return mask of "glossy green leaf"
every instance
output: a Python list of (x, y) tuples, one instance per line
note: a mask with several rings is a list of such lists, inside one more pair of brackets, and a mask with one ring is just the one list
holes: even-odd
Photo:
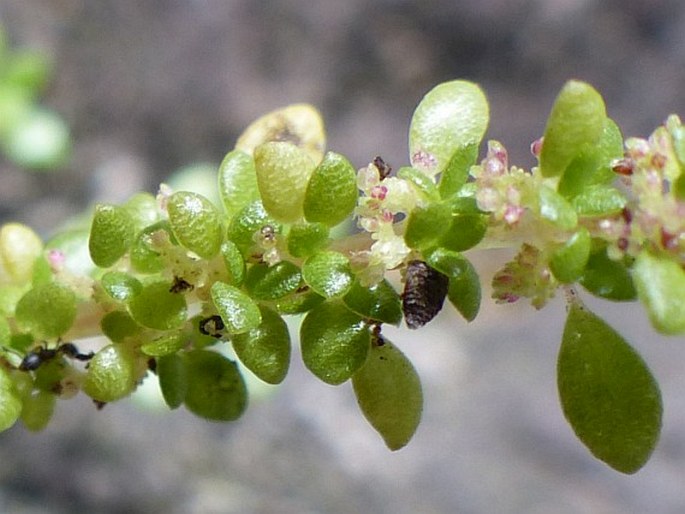
[(271, 384), (277, 384), (283, 381), (288, 371), (291, 351), (290, 337), (287, 325), (280, 315), (268, 308), (261, 306), (262, 324), (246, 333), (236, 335), (231, 338), (234, 350), (241, 362), (260, 379)]
[(310, 222), (319, 222), (331, 227), (337, 225), (346, 219), (352, 212), (357, 204), (358, 192), (356, 181), (356, 171), (350, 162), (343, 156), (333, 152), (328, 152), (321, 163), (315, 168), (309, 179), (305, 194), (303, 207), (305, 218)]
[(214, 257), (219, 251), (222, 241), (223, 231), (218, 210), (210, 201), (200, 194), (184, 191), (180, 191), (172, 194), (167, 203), (167, 209), (172, 230), (175, 236), (181, 245), (201, 257), (207, 259)]
[(365, 417), (383, 438), (388, 448), (394, 451), (404, 447), (413, 436), (420, 422), (423, 408), (423, 395), (419, 377), (411, 363), (401, 351), (390, 342), (384, 339), (377, 339), (381, 343), (372, 345), (366, 362), (352, 377), (353, 388), (360, 408)]
[(222, 282), (215, 282), (211, 288), (211, 295), (214, 304), (225, 325), (226, 331), (230, 334), (238, 334), (247, 332), (259, 326), (261, 322), (261, 316), (258, 305), (243, 291), (235, 287)]
[(455, 80), (438, 85), (425, 95), (415, 110), (411, 121), (409, 135), (409, 146), (412, 165), (426, 170), (434, 174), (446, 168), (455, 152), (467, 145), (480, 143), (489, 122), (489, 107), (485, 95), (477, 85), (467, 81)]
[(607, 185), (594, 185), (586, 188), (576, 196), (571, 201), (573, 207), (580, 216), (607, 216), (619, 213), (627, 203), (625, 196), (615, 188)]
[(227, 154), (220, 165), (218, 175), (218, 184), (220, 197), (226, 212), (230, 218), (241, 209), (259, 198), (255, 166), (252, 156), (240, 150), (233, 150)]
[(454, 251), (465, 251), (477, 245), (484, 237), (487, 230), (487, 222), (485, 217), (481, 215), (461, 214), (453, 214), (451, 223), (440, 241), (438, 245)]
[(450, 206), (443, 203), (436, 202), (425, 205), (426, 207), (418, 206), (413, 209), (409, 215), (404, 235), (405, 241), (408, 247), (416, 249), (424, 249), (435, 245), (449, 228), (452, 221), (452, 211)]
[(227, 230), (227, 238), (235, 244), (245, 255), (249, 254), (249, 250), (255, 245), (255, 234), (266, 226), (272, 227), (278, 234), (281, 229), (280, 225), (270, 216), (269, 216), (259, 200), (248, 205), (239, 211), (232, 219)]
[(0, 284), (10, 284), (23, 285), (29, 282), (32, 278), (34, 263), (43, 252), (43, 244), (40, 238), (31, 228), (19, 223), (5, 223), (0, 229)]
[(16, 307), (15, 318), (20, 329), (30, 333), (37, 339), (50, 339), (58, 337), (66, 333), (71, 327), (76, 317), (76, 295), (67, 287), (54, 282), (31, 288), (19, 301)]
[(164, 400), (170, 409), (175, 409), (182, 405), (185, 399), (188, 386), (188, 379), (185, 359), (180, 354), (172, 354), (156, 358), (156, 371), (158, 378), (160, 387)]
[(290, 143), (284, 142), (270, 142), (257, 147), (254, 154), (258, 186), (264, 208), (275, 220), (286, 223), (296, 221), (303, 216), (303, 207), (307, 185), (316, 166), (305, 151)]
[(596, 457), (618, 471), (625, 473), (635, 473), (647, 462), (657, 442), (661, 426), (662, 406), (658, 385), (644, 362), (616, 331), (584, 307), (574, 304), (570, 309), (564, 331), (557, 367), (559, 393), (564, 414), (578, 437)]
[(665, 257), (659, 258), (645, 249), (638, 257), (633, 268), (633, 276), (637, 290), (638, 297), (646, 307), (651, 321), (655, 328), (663, 333), (676, 335), (685, 332), (685, 272), (679, 264)]
[(612, 260), (607, 256), (605, 248), (591, 254), (583, 274), (579, 281), (586, 289), (597, 296), (616, 301), (627, 301), (634, 300), (637, 294), (630, 274), (626, 267), (620, 262)]
[(279, 313), (292, 315), (297, 314), (301, 314), (307, 312), (323, 302), (325, 298), (315, 292), (307, 286), (299, 288), (296, 292), (281, 299), (276, 302), (276, 307)]
[(102, 276), (100, 283), (107, 294), (116, 301), (125, 302), (129, 301), (141, 291), (143, 286), (140, 281), (133, 276), (127, 273), (116, 271), (109, 271)]
[(402, 318), (402, 310), (400, 296), (391, 284), (386, 279), (370, 287), (364, 287), (357, 281), (354, 282), (351, 288), (343, 298), (345, 305), (350, 309), (364, 318), (394, 325), (400, 325)]
[(89, 250), (92, 261), (101, 268), (108, 268), (117, 262), (126, 252), (133, 242), (135, 234), (135, 225), (129, 213), (122, 207), (104, 204), (100, 204), (96, 206), (91, 226), (89, 241)]
[(282, 261), (272, 266), (264, 264), (256, 264), (251, 266), (248, 271), (245, 280), (245, 286), (251, 297), (257, 300), (276, 300), (296, 291), (301, 284), (302, 278), (299, 268), (294, 264), (288, 261)]
[(111, 311), (104, 315), (101, 320), (100, 325), (103, 334), (113, 342), (121, 342), (128, 337), (138, 334), (142, 329), (127, 312), (121, 311)]
[(82, 387), (83, 391), (93, 399), (102, 402), (112, 402), (127, 396), (134, 390), (137, 378), (135, 371), (135, 357), (131, 349), (123, 345), (112, 344), (100, 349), (89, 362), (87, 372)]
[(244, 411), (247, 405), (247, 390), (243, 378), (234, 362), (215, 352), (203, 350), (193, 350), (185, 354), (187, 378), (187, 388), (184, 400), (184, 404), (191, 412), (205, 419), (216, 421), (230, 421), (238, 419)]
[(411, 183), (426, 200), (431, 201), (438, 201), (440, 197), (434, 178), (423, 171), (412, 167), (405, 167), (400, 168), (397, 172), (397, 177), (406, 180)]
[(184, 295), (170, 292), (171, 283), (164, 281), (158, 281), (147, 284), (128, 304), (128, 310), (134, 320), (142, 326), (158, 330), (170, 330), (180, 327), (187, 318), (187, 309)]
[(222, 243), (220, 250), (228, 275), (228, 281), (231, 285), (239, 286), (244, 282), (246, 271), (246, 266), (241, 252), (237, 245), (232, 241), (229, 240)]
[(457, 149), (452, 156), (447, 166), (442, 173), (439, 184), (439, 191), (442, 198), (445, 199), (450, 197), (457, 193), (468, 180), (470, 168), (475, 164), (478, 154), (479, 145), (476, 143), (471, 143)]
[(480, 280), (476, 270), (468, 260), (457, 252), (439, 248), (427, 255), (427, 263), (433, 268), (445, 275), (449, 278), (447, 297), (452, 304), (468, 322), (474, 320), (479, 312), (481, 301), (481, 293)]
[(0, 367), (0, 432), (9, 429), (19, 419), (22, 408), (22, 402), (18, 395), (14, 384), (8, 372), (4, 367)]
[(186, 340), (183, 338), (181, 333), (169, 333), (158, 337), (141, 345), (140, 350), (146, 355), (153, 357), (161, 357), (175, 353), (181, 349), (186, 345)]
[(589, 232), (585, 227), (581, 227), (578, 231), (570, 237), (568, 241), (562, 246), (554, 251), (550, 259), (549, 264), (551, 270), (557, 280), (562, 283), (572, 283), (578, 280), (582, 276), (590, 256), (591, 246), (591, 237)]
[(146, 227), (136, 235), (129, 252), (132, 269), (139, 273), (149, 274), (158, 272), (164, 269), (166, 264), (161, 254), (155, 250), (154, 239), (162, 235), (174, 240), (168, 220), (164, 220)]
[(150, 193), (139, 192), (130, 197), (122, 206), (128, 213), (134, 224), (136, 233), (151, 225), (157, 223), (160, 219), (160, 215), (156, 198)]
[(573, 159), (586, 147), (597, 143), (602, 134), (606, 117), (605, 105), (601, 96), (592, 86), (583, 82), (572, 80), (565, 84), (556, 99), (546, 125), (540, 159), (540, 169), (544, 177), (561, 176)]
[(321, 380), (332, 385), (337, 385), (346, 381), (364, 364), (369, 350), (370, 342), (369, 328), (362, 318), (345, 307), (342, 303), (334, 302), (326, 302), (309, 311), (300, 326), (300, 341), (303, 361), (308, 369)]
[(22, 409), (20, 417), (23, 424), (28, 430), (37, 432), (45, 429), (52, 417), (56, 401), (56, 395), (52, 392), (35, 389), (22, 397)]
[(305, 282), (317, 293), (327, 298), (343, 296), (350, 288), (354, 280), (354, 276), (350, 267), (349, 259), (341, 253), (333, 251), (323, 251), (315, 254), (307, 259), (302, 268), (302, 275)]
[(329, 238), (329, 228), (325, 225), (321, 223), (299, 223), (292, 226), (288, 234), (287, 241), (288, 252), (294, 257), (298, 258), (307, 257), (322, 249), (328, 244)]
[(542, 184), (538, 189), (538, 196), (540, 216), (562, 230), (571, 230), (575, 228), (578, 222), (576, 213), (572, 205), (568, 202), (559, 194), (551, 188)]

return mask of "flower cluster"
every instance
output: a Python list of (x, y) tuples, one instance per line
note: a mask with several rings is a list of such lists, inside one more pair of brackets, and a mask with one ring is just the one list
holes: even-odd
[(407, 215), (419, 202), (418, 194), (409, 182), (400, 178), (387, 176), (388, 171), (380, 159), (376, 160), (358, 171), (357, 182), (358, 187), (363, 193), (359, 198), (358, 205), (355, 211), (360, 228), (370, 233), (374, 242), (368, 250), (357, 252), (354, 256), (354, 263), (362, 269), (358, 275), (363, 285), (371, 285), (379, 282), (383, 277), (386, 270), (397, 268), (406, 260), (411, 251), (400, 234), (395, 232), (394, 223), (398, 215)]
[(548, 300), (553, 297), (558, 284), (551, 273), (542, 252), (532, 245), (524, 244), (515, 258), (494, 275), (492, 282), (493, 288), (493, 297), (497, 303), (512, 303), (523, 297), (531, 298), (532, 305), (537, 309), (544, 307)]

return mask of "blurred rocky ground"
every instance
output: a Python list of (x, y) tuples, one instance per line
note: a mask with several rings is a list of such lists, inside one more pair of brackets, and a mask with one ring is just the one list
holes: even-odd
[[(543, 131), (546, 115), (559, 88), (569, 77), (591, 81), (604, 95), (609, 113), (629, 135), (646, 135), (671, 112), (685, 114), (685, 4), (677, 0), (390, 0), (330, 2), (311, 0), (1, 0), (0, 19), (14, 44), (44, 50), (54, 61), (55, 77), (44, 100), (68, 121), (76, 142), (70, 165), (55, 174), (31, 174), (0, 161), (0, 221), (20, 220), (47, 234), (95, 201), (120, 201), (139, 189), (151, 191), (175, 169), (198, 161), (218, 164), (241, 130), (262, 112), (290, 103), (307, 101), (320, 107), (328, 124), (329, 146), (361, 166), (379, 154), (397, 168), (407, 161), (406, 138), (410, 114), (423, 94), (442, 79), (465, 78), (480, 82), (490, 98), (492, 121), (488, 136), (506, 143), (513, 163), (533, 165), (528, 146)], [(60, 404), (53, 425), (36, 436), (18, 426), (0, 436), (0, 511), (11, 513), (399, 513), (561, 513), (685, 513), (685, 352), (682, 339), (655, 336), (639, 306), (597, 305), (597, 310), (634, 342), (661, 382), (665, 403), (664, 433), (652, 461), (634, 477), (622, 476), (595, 461), (576, 440), (559, 410), (554, 373), (564, 309), (560, 300), (539, 314), (527, 305), (497, 306), (486, 300), (482, 315), (469, 326), (447, 311), (418, 335), (404, 330), (387, 332), (414, 361), (425, 383), (425, 418), (413, 442), (399, 453), (389, 453), (358, 412), (349, 386), (332, 389), (307, 374), (294, 354), (292, 372), (281, 387), (260, 392), (243, 420), (225, 425), (207, 423), (184, 412), (165, 413), (140, 400), (109, 406), (99, 413), (83, 398)], [(493, 258), (473, 255), (485, 278), (493, 272)]]

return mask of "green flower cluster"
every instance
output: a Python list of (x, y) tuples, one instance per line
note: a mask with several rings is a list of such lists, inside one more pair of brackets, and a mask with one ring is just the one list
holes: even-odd
[[(658, 387), (643, 361), (619, 334), (581, 304), (573, 284), (578, 283), (590, 293), (611, 300), (642, 300), (657, 330), (671, 334), (685, 333), (685, 172), (685, 133), (675, 117), (647, 141), (631, 139), (624, 144), (619, 128), (607, 117), (602, 97), (588, 84), (570, 80), (557, 97), (542, 138), (531, 146), (540, 164), (529, 171), (509, 165), (505, 146), (493, 140), (479, 163), (479, 149), (489, 121), (489, 105), (479, 86), (459, 79), (436, 86), (418, 104), (409, 127), (409, 164), (395, 172), (379, 157), (357, 171), (343, 155), (327, 151), (320, 113), (308, 105), (294, 105), (267, 114), (250, 125), (220, 165), (217, 178), (220, 206), (199, 194), (161, 186), (158, 195), (137, 194), (122, 205), (97, 204), (88, 230), (63, 232), (44, 245), (29, 228), (13, 223), (1, 227), (0, 239), (0, 429), (10, 427), (19, 419), (34, 431), (48, 424), (56, 400), (83, 392), (100, 407), (130, 395), (141, 381), (156, 376), (169, 408), (183, 407), (207, 420), (226, 421), (240, 417), (248, 401), (242, 366), (270, 385), (284, 381), (289, 368), (293, 339), (284, 317), (300, 315), (299, 344), (304, 365), (319, 379), (333, 386), (351, 381), (362, 413), (393, 451), (407, 444), (420, 422), (423, 400), (418, 374), (404, 354), (381, 334), (384, 323), (418, 329), (439, 313), (446, 298), (468, 322), (476, 319), (481, 303), (481, 281), (464, 251), (506, 246), (519, 251), (493, 278), (493, 298), (502, 303), (526, 297), (539, 309), (561, 288), (570, 302), (557, 368), (562, 409), (579, 438), (600, 459), (621, 472), (632, 473), (645, 464), (658, 439), (662, 410)], [(82, 353), (72, 341), (100, 333), (106, 341), (96, 353)], [(225, 356), (229, 344), (239, 362)]]

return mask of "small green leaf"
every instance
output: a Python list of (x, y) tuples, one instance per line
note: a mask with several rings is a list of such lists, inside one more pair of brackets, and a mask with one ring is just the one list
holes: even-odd
[(277, 301), (276, 306), (279, 313), (292, 315), (297, 314), (301, 314), (307, 312), (323, 302), (325, 298), (315, 292), (307, 286), (300, 288), (294, 293)]
[(438, 248), (427, 256), (427, 263), (433, 268), (445, 275), (449, 278), (447, 297), (452, 304), (468, 322), (475, 319), (480, 309), (481, 295), (480, 279), (473, 265), (459, 253), (442, 248)]
[(100, 283), (107, 294), (114, 300), (122, 302), (128, 302), (142, 290), (142, 285), (140, 281), (128, 273), (116, 271), (109, 271), (102, 276)]
[(303, 216), (303, 208), (307, 184), (315, 168), (315, 164), (305, 151), (290, 143), (284, 142), (270, 142), (257, 147), (254, 154), (258, 186), (264, 208), (274, 219), (285, 223), (297, 221)]
[(345, 305), (350, 309), (365, 318), (394, 325), (399, 325), (402, 319), (402, 310), (400, 296), (386, 279), (370, 287), (364, 287), (356, 280), (351, 288), (343, 298)]
[(248, 205), (235, 214), (232, 219), (227, 230), (227, 238), (235, 244), (243, 253), (246, 256), (250, 254), (250, 250), (255, 244), (254, 236), (259, 231), (266, 226), (272, 227), (276, 233), (280, 233), (281, 227), (271, 216), (269, 216), (259, 200)]
[(571, 230), (575, 228), (578, 222), (577, 216), (573, 207), (559, 194), (551, 188), (542, 184), (538, 189), (538, 196), (540, 213), (541, 217), (562, 230)]
[(136, 384), (135, 357), (131, 349), (123, 345), (111, 344), (98, 351), (89, 362), (87, 372), (82, 387), (84, 392), (93, 399), (102, 402), (112, 402), (127, 396), (134, 390)]
[(261, 306), (262, 323), (257, 327), (243, 334), (234, 335), (231, 339), (235, 352), (242, 363), (260, 379), (270, 384), (277, 384), (283, 381), (288, 371), (291, 351), (290, 337), (287, 325), (280, 315), (268, 308)]
[(261, 316), (258, 305), (244, 292), (237, 288), (222, 282), (215, 282), (211, 288), (211, 294), (213, 302), (226, 327), (226, 331), (230, 334), (238, 334), (247, 332), (259, 326), (261, 322)]
[(600, 94), (591, 85), (578, 81), (573, 80), (566, 83), (557, 97), (551, 111), (544, 134), (544, 139), (540, 156), (540, 169), (544, 177), (561, 176), (573, 159), (586, 147), (597, 143), (602, 134), (606, 117), (605, 105)]
[(35, 389), (22, 397), (23, 404), (20, 418), (25, 427), (31, 431), (40, 431), (46, 428), (53, 414), (56, 401), (56, 395), (52, 392)]
[(408, 218), (404, 236), (405, 242), (410, 248), (419, 249), (424, 249), (435, 245), (449, 228), (452, 220), (452, 211), (449, 205), (442, 203), (435, 202), (429, 204), (424, 207), (420, 206), (415, 207), (411, 212)]
[(299, 268), (294, 264), (288, 261), (282, 261), (272, 266), (264, 264), (255, 264), (251, 266), (247, 273), (245, 280), (245, 286), (251, 297), (257, 300), (276, 300), (296, 291), (301, 284), (302, 278)]
[(176, 409), (184, 402), (188, 386), (186, 363), (185, 359), (176, 353), (156, 358), (156, 371), (159, 381), (160, 388), (164, 399), (170, 409)]
[(437, 201), (441, 199), (436, 185), (432, 176), (430, 176), (423, 171), (412, 167), (406, 167), (406, 166), (399, 169), (397, 173), (397, 177), (408, 181), (423, 195), (426, 200), (431, 201)]
[(685, 273), (679, 264), (667, 258), (660, 258), (645, 250), (640, 253), (633, 268), (633, 274), (637, 291), (638, 297), (645, 305), (651, 321), (655, 328), (663, 333), (675, 335), (685, 332)]
[(589, 232), (585, 227), (581, 227), (578, 231), (570, 237), (568, 241), (562, 246), (554, 251), (550, 259), (549, 265), (552, 272), (557, 280), (562, 283), (572, 283), (578, 280), (582, 276), (590, 256), (591, 246), (591, 237)]
[(135, 194), (126, 201), (122, 207), (126, 210), (133, 222), (135, 227), (136, 234), (145, 228), (158, 222), (160, 217), (157, 200), (154, 196), (148, 193), (141, 192)]
[(231, 285), (240, 286), (243, 282), (245, 278), (246, 270), (245, 262), (239, 248), (233, 241), (227, 240), (222, 243), (220, 251), (222, 255), (225, 266), (229, 276), (228, 281)]
[(220, 165), (218, 175), (218, 184), (220, 197), (226, 212), (230, 218), (241, 209), (259, 198), (255, 166), (252, 156), (240, 150), (233, 150), (227, 154)]
[(18, 395), (14, 384), (8, 372), (4, 367), (0, 367), (0, 432), (4, 431), (13, 426), (20, 416), (22, 408), (22, 402)]
[(168, 200), (167, 207), (170, 222), (173, 233), (181, 245), (204, 259), (210, 259), (218, 253), (221, 245), (223, 236), (219, 213), (217, 209), (210, 201), (200, 194), (190, 192), (180, 191), (172, 194)]
[(107, 268), (116, 263), (126, 252), (134, 241), (135, 231), (135, 225), (128, 211), (121, 207), (104, 204), (100, 204), (96, 206), (89, 237), (89, 248), (91, 259), (98, 267)]
[(128, 302), (128, 310), (134, 320), (142, 326), (158, 330), (171, 330), (180, 327), (187, 318), (187, 309), (184, 295), (170, 292), (171, 284), (166, 281), (156, 281), (148, 284), (135, 296)]
[[(461, 148), (468, 145), (479, 144), (487, 128), (489, 117), (489, 109), (486, 97), (477, 85), (467, 81), (456, 80), (438, 85), (425, 95), (415, 110), (411, 121), (409, 135), (409, 146), (412, 165), (426, 170), (434, 174), (443, 171), (448, 165), (453, 155)], [(426, 164), (431, 161), (435, 164)]]
[(154, 339), (141, 345), (140, 350), (146, 355), (153, 357), (161, 357), (175, 353), (181, 349), (186, 345), (186, 342), (180, 333), (168, 333)]
[(171, 232), (171, 228), (167, 220), (163, 220), (146, 227), (139, 232), (135, 238), (129, 251), (129, 256), (133, 270), (139, 273), (149, 274), (158, 272), (164, 269), (166, 265), (163, 258), (158, 251), (154, 249), (153, 239), (162, 232), (166, 232), (170, 240), (174, 239)]
[(317, 293), (327, 298), (343, 296), (350, 288), (354, 280), (354, 276), (350, 267), (349, 259), (341, 253), (333, 251), (321, 251), (308, 258), (305, 262), (302, 268), (302, 275), (305, 282)]
[(75, 320), (77, 311), (76, 304), (76, 297), (72, 290), (65, 286), (55, 283), (48, 283), (31, 288), (18, 302), (15, 315), (17, 323), (22, 330), (29, 332), (37, 339), (52, 339), (63, 335), (70, 329)]
[(305, 317), (300, 328), (300, 341), (303, 361), (308, 369), (321, 380), (332, 385), (337, 385), (346, 381), (362, 366), (366, 359), (370, 344), (370, 336), (368, 327), (364, 320), (346, 308), (342, 303), (334, 302), (326, 302), (312, 309)]
[(333, 152), (328, 152), (321, 163), (317, 166), (311, 175), (306, 189), (303, 206), (305, 218), (310, 222), (319, 222), (331, 227), (337, 225), (346, 219), (352, 212), (356, 206), (358, 195), (358, 190), (356, 182), (356, 171), (350, 162), (343, 156)]
[(586, 188), (572, 199), (571, 203), (579, 216), (608, 216), (619, 213), (627, 203), (625, 196), (614, 187), (606, 185), (594, 185)]
[(34, 264), (37, 258), (41, 256), (43, 249), (43, 244), (40, 238), (31, 228), (19, 223), (5, 223), (0, 229), (0, 283), (23, 285), (29, 282), (32, 277)]
[(111, 311), (104, 315), (101, 320), (100, 325), (104, 335), (114, 342), (121, 342), (126, 338), (138, 334), (141, 330), (141, 328), (126, 311)]
[(479, 145), (476, 143), (471, 143), (457, 149), (452, 156), (446, 168), (444, 169), (440, 178), (439, 189), (440, 194), (443, 199), (449, 198), (458, 192), (468, 179), (470, 168), (475, 164), (478, 154)]
[(402, 352), (389, 341), (379, 338), (379, 343), (372, 346), (365, 364), (353, 375), (352, 382), (357, 401), (365, 417), (383, 438), (388, 448), (394, 451), (404, 447), (413, 436), (420, 422), (423, 408), (423, 395), (419, 377), (411, 363)]
[(559, 393), (564, 414), (578, 437), (596, 457), (620, 472), (631, 474), (639, 470), (647, 461), (656, 445), (661, 427), (662, 407), (658, 385), (644, 362), (616, 331), (583, 306), (573, 304), (570, 309), (564, 331), (557, 367)]
[(191, 412), (205, 419), (216, 421), (230, 421), (238, 419), (244, 411), (247, 405), (247, 390), (243, 378), (234, 362), (215, 352), (203, 350), (193, 350), (185, 354), (187, 381), (187, 388), (184, 400), (185, 405)]
[(465, 251), (477, 245), (484, 237), (487, 230), (487, 223), (486, 219), (483, 215), (461, 214), (453, 214), (451, 222), (446, 232), (441, 239), (438, 245), (454, 251)]
[(620, 262), (612, 260), (607, 256), (606, 249), (604, 248), (591, 254), (583, 274), (579, 281), (583, 287), (595, 295), (607, 299), (617, 301), (627, 301), (634, 300), (637, 294), (630, 274), (626, 267)]
[(287, 242), (288, 252), (294, 257), (298, 258), (307, 257), (317, 252), (327, 245), (329, 238), (329, 228), (325, 225), (321, 223), (299, 223), (292, 226), (287, 237)]

